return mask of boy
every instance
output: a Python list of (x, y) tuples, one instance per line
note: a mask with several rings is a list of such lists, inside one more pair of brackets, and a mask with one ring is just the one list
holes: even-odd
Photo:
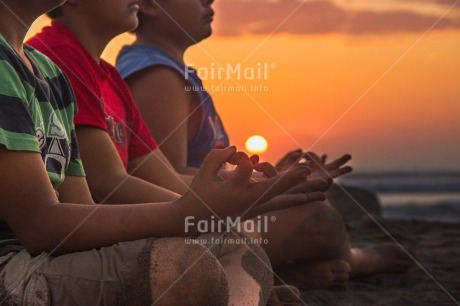
[[(0, 249), (0, 304), (17, 305), (150, 305), (154, 302), (159, 305), (202, 304), (226, 305), (229, 299), (237, 303), (265, 303), (271, 286), (269, 268), (253, 257), (255, 252), (262, 261), (265, 255), (256, 247), (250, 246), (253, 253), (235, 246), (215, 245), (212, 253), (200, 245), (186, 245), (183, 238), (152, 238), (184, 235), (183, 224), (185, 216), (192, 215), (199, 219), (209, 220), (211, 215), (200, 200), (206, 203), (221, 217), (239, 215), (271, 186), (269, 198), (290, 188), (307, 175), (304, 168), (280, 177), (279, 183), (247, 183), (253, 165), (247, 156), (235, 152), (234, 148), (212, 152), (201, 173), (193, 181), (191, 192), (177, 201), (134, 205), (94, 205), (84, 175), (75, 138), (73, 119), (75, 108), (73, 93), (66, 77), (49, 59), (32, 48), (22, 44), (28, 28), (37, 17), (65, 2), (54, 0), (2, 0), (0, 12), (0, 163), (2, 170), (0, 182), (0, 215), (12, 230), (5, 237), (18, 239), (2, 239)], [(224, 182), (216, 174), (221, 165), (229, 160), (238, 164), (233, 176)], [(255, 207), (251, 215), (278, 208), (278, 201), (269, 201)], [(256, 264), (249, 272), (242, 268), (240, 258), (252, 259)], [(221, 265), (214, 254), (226, 263)], [(205, 281), (197, 283), (197, 278)]]
[[(206, 91), (201, 90), (201, 79), (184, 64), (183, 55), (189, 47), (210, 36), (214, 12), (211, 7), (213, 1), (205, 0), (176, 0), (166, 1), (144, 0), (140, 2), (139, 25), (135, 32), (137, 39), (134, 44), (123, 49), (118, 57), (117, 65), (132, 91), (135, 100), (152, 134), (162, 142), (165, 153), (177, 170), (186, 173), (193, 173), (193, 168), (201, 164), (206, 153), (218, 143), (226, 139), (223, 127), (213, 106), (212, 99)], [(304, 281), (315, 287), (344, 287), (349, 274), (353, 277), (368, 275), (380, 272), (403, 271), (413, 264), (405, 253), (395, 245), (383, 245), (364, 250), (351, 249), (341, 217), (334, 208), (325, 203), (312, 203), (307, 206), (276, 212), (277, 221), (274, 226), (277, 237), (271, 237), (269, 233), (263, 234), (270, 238), (270, 244), (263, 246), (274, 266), (284, 265), (279, 270), (299, 270)], [(294, 167), (302, 157), (307, 157), (312, 163), (313, 176), (319, 178), (328, 178), (337, 177), (350, 171), (351, 167), (342, 167), (351, 157), (345, 156), (329, 164), (317, 156), (311, 153), (307, 155), (300, 151), (292, 151), (278, 165), (278, 169), (283, 171)], [(283, 264), (294, 261), (300, 261), (304, 264), (302, 268)], [(189, 86), (200, 89), (195, 93), (184, 89)], [(279, 243), (279, 236), (285, 240)], [(318, 274), (324, 276), (316, 278)]]

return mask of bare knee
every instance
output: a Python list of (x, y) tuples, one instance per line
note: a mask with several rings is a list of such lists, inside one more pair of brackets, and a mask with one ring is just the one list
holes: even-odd
[(269, 258), (261, 246), (248, 236), (234, 232), (230, 232), (221, 237), (224, 243), (217, 245), (211, 247), (221, 262), (226, 272), (230, 267), (231, 271), (228, 276), (230, 292), (234, 294), (239, 294), (244, 296), (243, 292), (248, 290), (243, 290), (234, 287), (241, 287), (241, 275), (249, 275), (252, 280), (248, 286), (253, 285), (253, 281), (257, 282), (257, 286), (253, 288), (252, 292), (257, 292), (254, 290), (259, 290), (258, 298), (260, 304), (265, 304), (271, 294), (273, 283), (273, 272)]
[(318, 231), (323, 233), (329, 233), (331, 232), (335, 234), (345, 232), (345, 225), (342, 217), (338, 211), (333, 207), (322, 202), (316, 202), (309, 205), (309, 218), (315, 225)]
[(305, 214), (305, 220), (301, 224), (301, 231), (308, 235), (309, 238), (313, 239), (317, 239), (323, 243), (318, 244), (324, 253), (325, 254), (329, 254), (334, 258), (341, 257), (342, 247), (348, 243), (348, 240), (343, 219), (339, 212), (331, 206), (321, 202), (317, 202), (306, 205), (307, 212)]
[(228, 286), (224, 271), (221, 265), (213, 254), (203, 246), (199, 244), (186, 244), (183, 238), (168, 238), (156, 240), (153, 245), (151, 255), (151, 267), (150, 274), (152, 298), (155, 305), (182, 305), (185, 303), (188, 305), (227, 305), (229, 294)]
[(241, 263), (244, 270), (247, 273), (255, 280), (256, 280), (260, 287), (260, 303), (266, 303), (270, 297), (273, 286), (273, 270), (269, 259), (263, 248), (258, 244), (248, 243), (250, 244), (245, 245), (246, 250)]

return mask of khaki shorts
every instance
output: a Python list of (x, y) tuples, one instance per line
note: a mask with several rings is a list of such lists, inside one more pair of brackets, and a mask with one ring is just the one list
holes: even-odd
[(113, 246), (85, 252), (74, 253), (56, 257), (52, 257), (45, 253), (32, 258), (27, 251), (12, 251), (5, 255), (0, 257), (0, 305), (19, 305), (23, 306), (34, 305), (52, 305), (67, 306), (80, 305), (84, 306), (101, 305), (152, 305), (150, 282), (150, 256), (154, 239), (149, 239), (130, 242), (122, 242)]

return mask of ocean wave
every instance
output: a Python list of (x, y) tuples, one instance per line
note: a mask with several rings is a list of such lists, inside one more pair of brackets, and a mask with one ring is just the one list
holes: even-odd
[(412, 173), (357, 173), (339, 180), (339, 182), (347, 185), (365, 188), (380, 193), (407, 193), (411, 192), (420, 193), (447, 193), (460, 192), (460, 173), (432, 173), (428, 174)]

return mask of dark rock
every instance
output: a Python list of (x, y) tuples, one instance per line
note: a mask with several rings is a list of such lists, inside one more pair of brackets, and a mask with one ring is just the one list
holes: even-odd
[(349, 221), (368, 217), (369, 214), (375, 217), (382, 217), (382, 210), (380, 202), (376, 194), (372, 191), (363, 188), (348, 186), (333, 184), (327, 194), (329, 199), (332, 204), (342, 215), (345, 221)]

